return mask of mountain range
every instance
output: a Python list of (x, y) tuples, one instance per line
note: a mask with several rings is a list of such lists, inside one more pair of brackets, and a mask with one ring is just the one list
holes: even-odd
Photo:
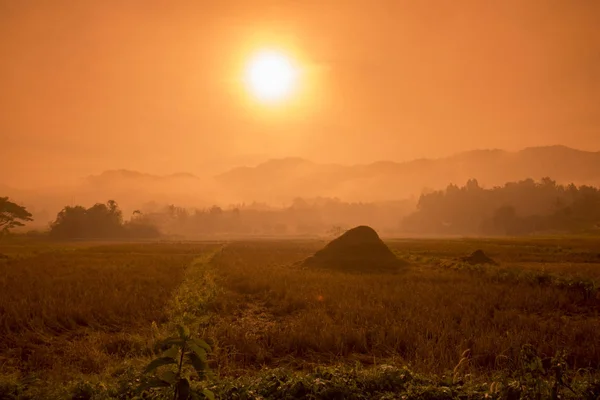
[(527, 178), (538, 179), (549, 177), (561, 183), (600, 185), (600, 153), (578, 150), (563, 146), (529, 147), (517, 152), (498, 150), (474, 150), (439, 159), (421, 159), (405, 162), (382, 161), (369, 164), (348, 166), (333, 164), (321, 164), (298, 158), (274, 159), (253, 167), (235, 168), (215, 177), (220, 187), (236, 197), (267, 201), (280, 201), (295, 196), (336, 196), (346, 200), (363, 201), (378, 201), (402, 198), (420, 194), (423, 190), (444, 188), (451, 183), (461, 185), (470, 179), (477, 179), (481, 185), (489, 187)]
[(425, 190), (442, 189), (451, 183), (463, 186), (468, 179), (476, 179), (484, 187), (502, 185), (507, 182), (531, 178), (537, 180), (547, 176), (561, 183), (573, 183), (600, 186), (600, 152), (583, 151), (563, 146), (530, 147), (516, 152), (500, 150), (474, 150), (439, 159), (421, 159), (404, 162), (381, 161), (368, 164), (346, 165), (318, 163), (302, 158), (290, 158), (272, 159), (254, 166), (237, 167), (213, 177), (181, 173), (162, 176), (127, 170), (111, 170), (82, 179), (76, 186), (24, 191), (0, 185), (1, 195), (7, 195), (37, 210), (46, 210), (51, 217), (66, 204), (89, 205), (115, 198), (128, 212), (151, 202), (158, 204), (170, 203), (188, 207), (205, 207), (214, 204), (224, 205), (245, 202), (265, 202), (276, 206), (289, 204), (295, 198), (336, 197), (342, 200), (370, 202), (416, 198)]

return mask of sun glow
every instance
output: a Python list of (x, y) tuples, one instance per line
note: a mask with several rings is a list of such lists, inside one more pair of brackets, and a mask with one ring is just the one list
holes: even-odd
[(249, 62), (246, 68), (246, 74), (245, 78), (246, 84), (251, 93), (260, 101), (268, 103), (274, 103), (282, 101), (291, 95), (297, 85), (298, 75), (298, 69), (294, 64), (291, 58), (281, 52), (264, 50), (254, 55)]

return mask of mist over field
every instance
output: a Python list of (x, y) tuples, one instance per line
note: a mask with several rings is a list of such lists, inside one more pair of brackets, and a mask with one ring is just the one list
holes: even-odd
[[(212, 233), (229, 234), (324, 234), (329, 231), (364, 224), (375, 226), (385, 234), (475, 234), (506, 233), (499, 229), (449, 229), (445, 232), (432, 224), (417, 226), (414, 217), (410, 225), (402, 221), (419, 211), (432, 193), (462, 186), (475, 180), (478, 187), (489, 191), (520, 182), (550, 180), (553, 184), (597, 187), (600, 182), (600, 152), (587, 152), (560, 146), (526, 148), (517, 152), (497, 150), (476, 150), (438, 159), (423, 159), (400, 163), (388, 161), (359, 165), (322, 164), (299, 158), (272, 159), (254, 166), (237, 167), (213, 176), (202, 176), (189, 173), (158, 175), (126, 170), (109, 170), (82, 178), (77, 183), (66, 186), (54, 186), (49, 181), (45, 187), (34, 189), (5, 188), (4, 192), (28, 207), (34, 218), (28, 227), (45, 230), (65, 206), (82, 205), (88, 207), (114, 199), (127, 219), (135, 212), (154, 216), (153, 222), (167, 233), (190, 238)], [(571, 199), (564, 199), (564, 204), (557, 203), (560, 193), (546, 193), (546, 198), (534, 197), (526, 201), (522, 198), (531, 194), (524, 185), (521, 191), (516, 191), (513, 198), (502, 196), (487, 202), (487, 210), (477, 216), (479, 224), (484, 224), (502, 207), (513, 207), (520, 217), (545, 216), (556, 213), (562, 206), (570, 205)], [(184, 220), (205, 213), (213, 216), (218, 210), (227, 214), (240, 212), (246, 217), (244, 224), (209, 222), (203, 230)], [(473, 213), (472, 203), (453, 204), (452, 214)], [(589, 227), (594, 227), (596, 222), (593, 211), (589, 216)], [(437, 223), (451, 223), (448, 216)]]
[(449, 1), (367, 0), (214, 0), (0, 0), (0, 400), (291, 400), (453, 400), (600, 400), (600, 0), (455, 0)]

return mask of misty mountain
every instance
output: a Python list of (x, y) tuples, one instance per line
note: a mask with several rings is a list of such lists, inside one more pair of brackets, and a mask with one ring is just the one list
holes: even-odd
[(134, 208), (139, 208), (148, 203), (169, 204), (176, 204), (187, 207), (195, 206), (200, 207), (213, 204), (212, 194), (207, 180), (190, 173), (178, 173), (166, 175), (155, 175), (136, 171), (120, 169), (122, 170), (110, 170), (84, 178), (80, 185), (75, 189), (79, 197), (87, 199), (86, 203), (90, 204), (92, 198), (96, 201), (105, 201), (109, 199), (116, 199), (126, 211)]
[(528, 178), (538, 179), (548, 176), (560, 183), (600, 185), (600, 152), (587, 152), (561, 146), (527, 148), (517, 152), (498, 150), (474, 150), (439, 159), (422, 159), (405, 162), (382, 161), (361, 165), (322, 164), (299, 158), (272, 159), (252, 167), (237, 167), (212, 178), (185, 173), (165, 175), (155, 175), (129, 170), (110, 170), (81, 179), (78, 184), (67, 186), (52, 186), (50, 181), (47, 187), (34, 190), (24, 190), (6, 186), (0, 188), (1, 196), (9, 196), (15, 201), (28, 207), (34, 214), (37, 224), (46, 224), (65, 205), (82, 205), (88, 207), (97, 202), (104, 202), (110, 199), (116, 200), (127, 215), (137, 208), (148, 210), (168, 204), (181, 206), (202, 208), (217, 204), (223, 206), (239, 203), (264, 202), (274, 206), (288, 206), (297, 197), (309, 198), (324, 197), (337, 198), (349, 202), (379, 202), (417, 197), (424, 191), (446, 188), (449, 183), (464, 185), (468, 179), (476, 178), (482, 187), (490, 187)]
[(122, 170), (107, 170), (98, 175), (94, 175), (88, 176), (85, 180), (89, 185), (98, 186), (132, 185), (160, 184), (171, 185), (169, 184), (190, 183), (192, 184), (200, 180), (196, 175), (188, 173), (178, 173), (166, 175), (156, 175), (144, 173), (136, 171), (120, 169)]
[(469, 179), (476, 178), (482, 186), (502, 185), (507, 182), (529, 178), (538, 179), (548, 176), (560, 183), (590, 184), (595, 185), (600, 184), (600, 152), (588, 152), (561, 146), (529, 147), (515, 153), (502, 150), (474, 150), (439, 159), (422, 159), (405, 162), (382, 161), (369, 164), (344, 166), (335, 164), (321, 164), (298, 158), (273, 159), (253, 167), (235, 168), (215, 177), (221, 189), (236, 197), (271, 202), (284, 202), (296, 196), (310, 197), (323, 196), (338, 197), (348, 201), (378, 201), (403, 198), (420, 194), (423, 190), (444, 188), (451, 183), (462, 185)]
[(44, 226), (55, 217), (57, 212), (67, 205), (81, 205), (89, 207), (96, 203), (103, 203), (111, 199), (117, 200), (127, 218), (134, 209), (158, 207), (165, 204), (176, 204), (187, 207), (204, 207), (214, 204), (213, 195), (208, 188), (206, 181), (192, 174), (186, 173), (181, 173), (166, 175), (155, 175), (129, 170), (109, 170), (96, 175), (87, 176), (80, 180), (77, 184), (48, 186), (36, 189), (20, 189), (0, 185), (0, 195), (11, 197), (14, 201), (27, 207), (34, 214), (34, 222), (28, 226)]

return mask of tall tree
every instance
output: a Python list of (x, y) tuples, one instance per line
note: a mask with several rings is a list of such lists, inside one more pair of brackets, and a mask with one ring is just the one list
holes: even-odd
[(115, 201), (109, 200), (106, 204), (98, 203), (87, 209), (81, 206), (68, 206), (59, 212), (56, 219), (51, 225), (51, 234), (56, 237), (69, 238), (113, 238), (123, 236), (123, 228), (122, 213)]
[(24, 222), (33, 221), (32, 214), (27, 211), (25, 207), (19, 205), (8, 200), (8, 197), (0, 197), (0, 235), (8, 233), (10, 229), (20, 226), (24, 226)]

